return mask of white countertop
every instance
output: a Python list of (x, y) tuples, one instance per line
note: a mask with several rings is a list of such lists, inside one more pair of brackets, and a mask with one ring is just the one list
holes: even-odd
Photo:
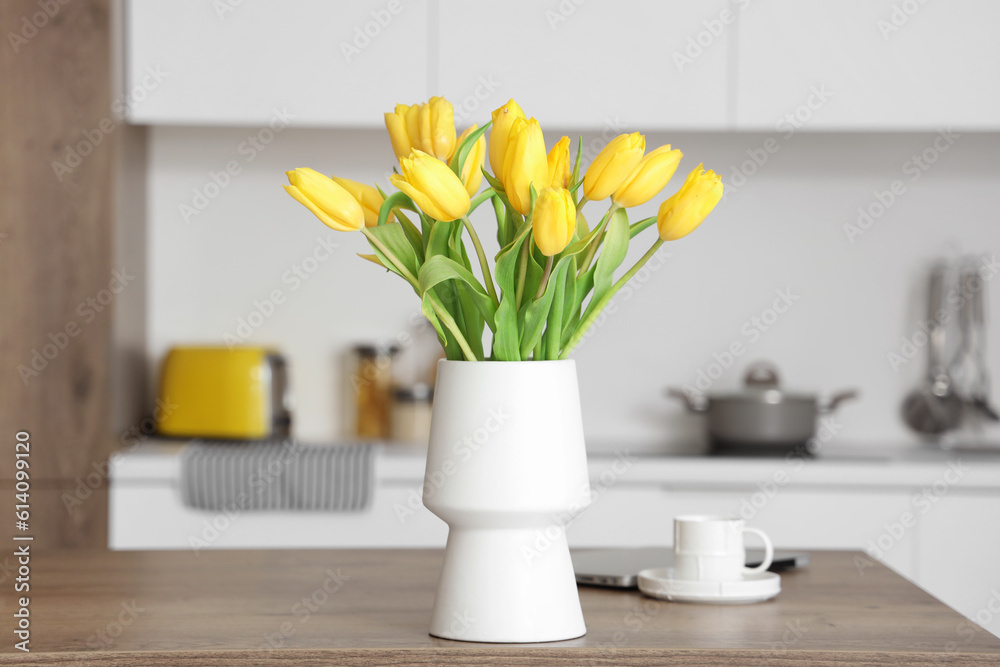
[[(596, 480), (603, 475), (614, 475), (616, 482), (676, 489), (736, 489), (756, 486), (783, 475), (778, 481), (785, 486), (810, 487), (903, 488), (918, 489), (961, 472), (961, 488), (965, 491), (1000, 489), (1000, 453), (958, 452), (913, 448), (909, 450), (882, 451), (870, 449), (832, 451), (817, 459), (752, 458), (632, 455), (625, 448), (618, 455), (590, 454), (589, 461), (591, 477)], [(148, 442), (112, 455), (110, 476), (112, 484), (174, 484), (180, 477), (180, 453), (184, 444)], [(423, 479), (425, 455), (422, 451), (386, 445), (377, 457), (376, 478), (381, 484), (412, 484)]]

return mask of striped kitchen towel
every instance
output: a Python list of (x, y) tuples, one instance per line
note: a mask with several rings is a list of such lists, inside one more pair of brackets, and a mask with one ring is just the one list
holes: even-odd
[(215, 511), (292, 510), (352, 512), (369, 508), (373, 492), (375, 447), (370, 445), (323, 446), (302, 445), (293, 441), (261, 443), (210, 443), (195, 441), (185, 447), (182, 456), (180, 487), (183, 503), (192, 508)]

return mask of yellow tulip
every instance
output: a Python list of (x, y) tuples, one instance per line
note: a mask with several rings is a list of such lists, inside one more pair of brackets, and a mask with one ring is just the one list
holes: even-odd
[(569, 146), (570, 141), (568, 136), (563, 136), (551, 150), (548, 154), (547, 158), (548, 176), (548, 183), (550, 187), (557, 188), (568, 188), (571, 176)]
[[(377, 226), (380, 208), (384, 200), (383, 196), (376, 188), (350, 179), (333, 176), (333, 180), (350, 193), (361, 206), (364, 214), (365, 226), (370, 227)], [(393, 221), (394, 217), (390, 212), (386, 222)]]
[[(462, 171), (461, 178), (470, 196), (476, 195), (483, 179), (482, 168), (484, 163), (486, 151), (485, 136), (481, 137), (474, 143), (467, 155)], [(479, 127), (476, 123), (463, 132), (456, 142), (456, 147), (461, 144), (464, 139)]]
[(680, 190), (660, 205), (657, 218), (657, 225), (660, 237), (665, 241), (672, 241), (684, 237), (698, 227), (721, 199), (724, 187), (719, 176), (712, 170), (705, 171), (701, 163), (688, 176)]
[(635, 169), (615, 191), (612, 195), (612, 201), (623, 207), (632, 207), (640, 205), (650, 200), (660, 192), (671, 178), (676, 170), (683, 155), (680, 150), (674, 149), (668, 144), (657, 149), (643, 157)]
[(489, 149), (489, 160), (494, 176), (500, 179), (503, 172), (505, 155), (509, 141), (510, 129), (517, 118), (526, 119), (526, 115), (518, 104), (511, 98), (506, 104), (492, 112), (492, 124), (490, 132)]
[(539, 192), (532, 220), (532, 232), (535, 244), (544, 256), (553, 256), (562, 251), (571, 242), (575, 229), (577, 213), (573, 197), (567, 189), (561, 188), (546, 187)]
[(504, 165), (501, 180), (509, 200), (514, 209), (526, 216), (530, 210), (530, 185), (534, 184), (537, 191), (548, 183), (548, 168), (543, 133), (536, 119), (525, 120), (517, 117), (510, 128), (508, 144), (504, 156)]
[(436, 220), (451, 221), (464, 216), (468, 211), (471, 203), (469, 195), (462, 180), (442, 161), (415, 148), (410, 155), (399, 160), (402, 174), (394, 174), (389, 177), (392, 184), (412, 198), (419, 208), (425, 213)]
[(584, 180), (584, 194), (588, 200), (595, 201), (607, 198), (616, 190), (634, 170), (642, 158), (645, 148), (645, 137), (640, 133), (636, 132), (631, 134), (623, 134), (611, 140), (597, 155), (587, 170)]
[(453, 108), (450, 102), (441, 97), (433, 97), (426, 103), (411, 105), (397, 104), (393, 113), (385, 113), (385, 122), (395, 154), (400, 159), (407, 157), (412, 149), (417, 149), (446, 161), (452, 156), (456, 143)]
[(361, 205), (351, 193), (332, 179), (310, 168), (298, 168), (286, 173), (291, 185), (284, 186), (287, 192), (308, 209), (330, 228), (339, 231), (356, 231), (365, 227), (365, 214)]

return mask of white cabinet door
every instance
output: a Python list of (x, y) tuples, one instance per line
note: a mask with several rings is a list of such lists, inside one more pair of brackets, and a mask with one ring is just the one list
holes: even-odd
[(619, 0), (608, 2), (510, 0), (504, 4), (440, 0), (437, 40), (438, 82), (435, 92), (454, 101), (459, 126), (487, 122), (490, 112), (512, 97), (545, 127), (557, 129), (604, 129), (609, 138), (626, 131), (665, 129), (725, 129), (727, 113), (726, 77), (730, 33), (739, 13), (725, 0), (712, 0), (695, 3), (655, 0)]
[(1000, 21), (1000, 4), (989, 0), (951, 0), (942, 3), (923, 0), (878, 0), (842, 2), (803, 2), (795, 0), (760, 0), (746, 9), (739, 24), (739, 56), (736, 113), (739, 130), (774, 130), (777, 124), (811, 130), (932, 130), (949, 126), (959, 129), (1000, 129), (1000, 42), (996, 34)]
[[(926, 590), (994, 634), (1000, 635), (1000, 498), (994, 497), (950, 495), (939, 500), (922, 521), (919, 533), (920, 562), (918, 583)], [(955, 642), (960, 645), (978, 631), (971, 624), (956, 628)]]
[(427, 0), (364, 0), (347, 3), (322, 0), (128, 0), (126, 7), (126, 117), (130, 122), (153, 124), (268, 125), (277, 114), (287, 114), (292, 125), (311, 126), (340, 125), (382, 127), (383, 115), (399, 100), (416, 101), (427, 98)]

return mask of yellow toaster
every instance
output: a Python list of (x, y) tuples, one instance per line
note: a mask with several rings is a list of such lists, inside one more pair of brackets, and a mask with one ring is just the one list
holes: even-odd
[(283, 356), (272, 349), (253, 347), (172, 347), (163, 361), (159, 386), (159, 407), (156, 420), (157, 434), (170, 437), (254, 440), (289, 437), (291, 427), (287, 365)]

